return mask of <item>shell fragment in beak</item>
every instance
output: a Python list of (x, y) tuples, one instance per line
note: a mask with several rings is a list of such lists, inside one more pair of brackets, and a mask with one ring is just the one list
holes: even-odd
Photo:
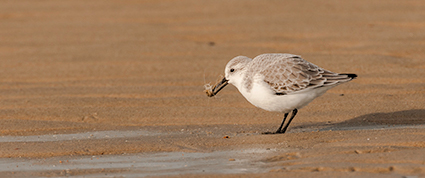
[(213, 87), (209, 84), (204, 85), (205, 90), (204, 91), (207, 95), (209, 97), (215, 96), (218, 92), (228, 84), (228, 80), (225, 78), (222, 79), (222, 80), (213, 86)]

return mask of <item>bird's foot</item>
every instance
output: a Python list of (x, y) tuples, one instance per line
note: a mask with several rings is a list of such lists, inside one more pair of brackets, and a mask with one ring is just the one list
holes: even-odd
[(278, 131), (274, 132), (263, 132), (261, 133), (265, 135), (272, 134), (284, 134), (284, 132)]

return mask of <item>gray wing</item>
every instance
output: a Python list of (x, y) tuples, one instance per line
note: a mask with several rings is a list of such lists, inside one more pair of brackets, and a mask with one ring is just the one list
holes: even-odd
[(282, 95), (307, 89), (335, 85), (339, 83), (350, 81), (352, 78), (344, 74), (338, 74), (321, 68), (301, 58), (300, 56), (288, 54), (264, 54), (253, 59), (253, 65), (260, 65), (263, 67), (258, 67), (252, 66), (251, 69), (256, 69), (258, 70), (252, 73), (258, 73), (265, 77), (262, 79), (278, 94)]

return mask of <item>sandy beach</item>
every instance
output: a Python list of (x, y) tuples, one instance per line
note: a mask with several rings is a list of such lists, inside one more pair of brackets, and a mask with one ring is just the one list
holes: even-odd
[[(276, 1), (201, 1), (191, 0), (175, 1), (131, 0), (57, 1), (51, 0), (33, 1), (29, 0), (15, 1), (1, 0), (0, 12), (0, 175), (12, 177), (80, 176), (91, 177), (152, 177), (159, 176), (184, 177), (328, 177), (425, 177), (425, 4), (420, 0), (390, 1)], [(358, 78), (348, 83), (335, 87), (300, 110), (286, 134), (264, 135), (260, 133), (277, 129), (284, 114), (265, 111), (252, 105), (232, 86), (228, 86), (211, 99), (203, 92), (205, 84), (214, 84), (224, 73), (224, 68), (228, 61), (239, 54), (253, 58), (264, 53), (287, 53), (296, 54), (321, 67), (337, 73), (356, 73)]]

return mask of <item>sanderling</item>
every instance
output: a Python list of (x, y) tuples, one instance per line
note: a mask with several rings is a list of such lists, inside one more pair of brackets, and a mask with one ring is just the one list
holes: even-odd
[[(238, 56), (229, 61), (225, 68), (225, 77), (213, 87), (206, 89), (206, 93), (210, 97), (214, 96), (229, 83), (233, 84), (239, 91), (251, 104), (268, 111), (279, 112), (284, 113), (284, 118), (280, 126), (277, 131), (272, 133), (285, 133), (289, 125), (297, 113), (299, 109), (305, 106), (313, 100), (323, 94), (328, 90), (342, 83), (348, 82), (357, 77), (357, 74), (339, 74), (321, 68), (303, 59), (299, 55), (274, 53), (276, 54), (263, 54), (252, 59), (245, 56)], [(283, 126), (288, 115), (292, 110), (292, 114), (287, 124)]]

